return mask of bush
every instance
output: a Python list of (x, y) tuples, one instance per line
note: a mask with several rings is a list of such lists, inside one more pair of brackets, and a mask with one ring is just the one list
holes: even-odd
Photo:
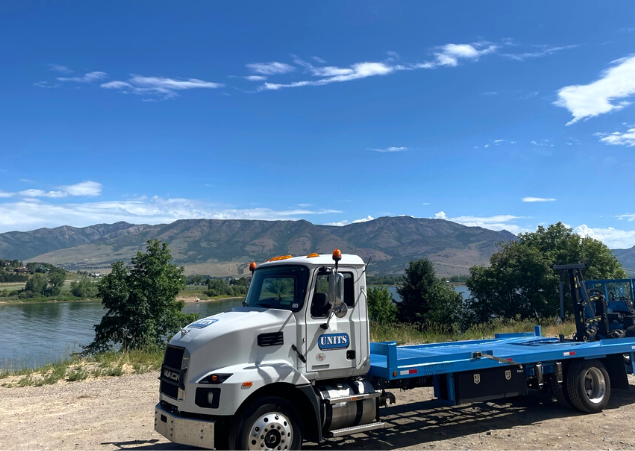
[(371, 320), (379, 324), (393, 324), (396, 320), (397, 308), (391, 295), (386, 287), (370, 287), (368, 290), (368, 313)]
[(72, 295), (77, 297), (84, 298), (96, 297), (98, 289), (97, 285), (86, 278), (82, 278), (81, 280), (72, 282), (70, 285), (70, 290)]

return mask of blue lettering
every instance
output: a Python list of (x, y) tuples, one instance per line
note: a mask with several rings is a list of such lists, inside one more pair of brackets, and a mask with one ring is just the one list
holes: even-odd
[(348, 334), (342, 333), (337, 334), (325, 334), (319, 337), (318, 342), (319, 348), (323, 350), (334, 349), (344, 349), (348, 347), (349, 343), (349, 338)]

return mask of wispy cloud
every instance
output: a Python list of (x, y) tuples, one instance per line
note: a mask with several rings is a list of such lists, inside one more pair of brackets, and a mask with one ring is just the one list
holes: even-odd
[[(45, 191), (40, 189), (30, 189), (22, 190), (16, 193), (0, 191), (0, 198), (6, 198), (16, 196), (18, 195), (27, 198), (63, 198), (69, 196), (82, 196), (91, 197), (100, 195), (103, 187), (100, 183), (92, 181), (85, 181), (77, 184), (58, 187), (58, 190)], [(24, 181), (31, 182), (27, 179), (22, 180)]]
[(91, 83), (102, 80), (108, 78), (108, 76), (105, 72), (97, 71), (89, 72), (82, 76), (68, 77), (57, 77), (57, 80), (63, 82)]
[(119, 90), (124, 93), (130, 93), (138, 95), (153, 96), (158, 96), (164, 98), (170, 98), (178, 96), (177, 91), (202, 88), (207, 89), (213, 89), (225, 87), (223, 84), (196, 79), (175, 79), (163, 77), (159, 77), (135, 75), (131, 75), (131, 78), (126, 81), (114, 81), (102, 84), (102, 88)]
[(59, 87), (59, 84), (51, 84), (47, 81), (40, 81), (34, 83), (34, 86), (42, 88), (55, 88)]
[(279, 62), (269, 62), (267, 63), (254, 63), (246, 64), (246, 67), (253, 72), (264, 75), (268, 75), (283, 74), (295, 71), (294, 67), (288, 64)]
[(522, 197), (522, 202), (530, 203), (539, 202), (553, 202), (557, 200), (554, 198), (550, 198), (530, 197), (524, 197), (523, 199)]
[(169, 223), (179, 219), (252, 219), (273, 220), (282, 219), (293, 220), (312, 215), (340, 213), (342, 211), (329, 209), (319, 210), (298, 209), (276, 210), (268, 208), (255, 208), (247, 209), (229, 208), (189, 199), (175, 198), (161, 198), (156, 196), (150, 199), (141, 198), (121, 201), (113, 201), (55, 204), (42, 200), (34, 202), (33, 198), (0, 203), (0, 232), (11, 230), (28, 230), (38, 227), (51, 227), (63, 225), (84, 226), (100, 223), (110, 223), (121, 221), (137, 224), (150, 224)]
[(354, 220), (351, 222), (352, 224), (359, 223), (368, 222), (374, 220), (374, 219), (372, 216), (368, 215), (367, 217), (359, 219)]
[(400, 147), (390, 146), (392, 147), (382, 148), (367, 148), (367, 150), (384, 153), (395, 152), (399, 152), (408, 150), (408, 147)]
[(567, 125), (573, 124), (583, 119), (588, 119), (596, 116), (625, 108), (631, 103), (625, 100), (615, 102), (616, 100), (623, 99), (635, 94), (635, 56), (629, 56), (612, 62), (613, 66), (603, 72), (598, 80), (586, 85), (573, 85), (564, 87), (558, 91), (558, 100), (553, 104), (568, 109), (574, 117)]
[(497, 231), (506, 230), (515, 234), (530, 231), (530, 229), (513, 224), (513, 221), (525, 218), (521, 216), (509, 215), (477, 216), (468, 216), (448, 217), (444, 211), (440, 211), (434, 215), (434, 219), (440, 219), (455, 222), (466, 226), (475, 227), (480, 227)]
[(595, 135), (601, 137), (599, 141), (609, 145), (620, 145), (628, 147), (635, 147), (635, 128), (629, 128), (626, 132), (620, 133), (621, 132), (605, 133), (596, 133)]
[(73, 71), (66, 66), (57, 64), (49, 64), (49, 69), (52, 71), (60, 73), (69, 74), (73, 72)]
[[(412, 64), (395, 64), (396, 59), (393, 54), (387, 61), (367, 62), (357, 62), (346, 67), (330, 66), (316, 66), (295, 56), (294, 62), (316, 79), (311, 79), (285, 83), (264, 83), (259, 90), (279, 90), (285, 88), (290, 88), (308, 86), (320, 86), (333, 83), (344, 82), (378, 76), (384, 76), (398, 71), (424, 69), (431, 69), (444, 66), (451, 67), (457, 66), (460, 60), (474, 61), (485, 55), (495, 52), (498, 46), (484, 42), (469, 44), (448, 44), (436, 48), (433, 53), (434, 59), (420, 63)], [(266, 72), (264, 67), (248, 65), (251, 70), (264, 74), (285, 73), (291, 71), (277, 72)], [(285, 63), (265, 63), (278, 65)]]
[(503, 56), (515, 60), (519, 61), (523, 61), (528, 59), (544, 57), (564, 50), (573, 49), (579, 47), (578, 45), (567, 45), (563, 46), (541, 46), (538, 50), (531, 52), (527, 52), (514, 54), (508, 53), (500, 54)]
[(267, 77), (266, 76), (258, 75), (254, 75), (250, 76), (246, 76), (243, 78), (249, 81), (263, 81), (267, 79)]

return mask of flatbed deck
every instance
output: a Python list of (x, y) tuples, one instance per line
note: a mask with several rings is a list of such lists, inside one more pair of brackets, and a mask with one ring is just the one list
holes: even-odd
[(370, 343), (370, 356), (371, 368), (368, 375), (391, 380), (446, 374), (500, 367), (506, 364), (519, 364), (524, 365), (565, 360), (575, 358), (600, 358), (615, 354), (631, 354), (631, 372), (635, 367), (635, 360), (633, 356), (635, 349), (635, 337), (616, 339), (608, 339), (589, 342), (561, 341), (557, 338), (542, 337), (539, 325), (533, 333), (497, 334), (494, 339), (472, 340), (414, 345), (397, 346), (395, 342)]

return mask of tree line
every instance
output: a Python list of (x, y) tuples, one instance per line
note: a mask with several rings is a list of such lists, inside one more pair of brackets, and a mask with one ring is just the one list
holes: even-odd
[[(470, 291), (470, 297), (466, 300), (450, 286), (437, 278), (432, 263), (424, 259), (411, 262), (396, 287), (402, 301), (396, 304), (386, 288), (369, 288), (368, 293), (369, 313), (372, 320), (384, 324), (398, 322), (445, 325), (449, 328), (465, 329), (474, 324), (489, 322), (494, 318), (515, 319), (533, 319), (537, 320), (556, 317), (559, 312), (559, 276), (553, 269), (553, 264), (586, 263), (587, 269), (584, 274), (587, 279), (622, 279), (628, 276), (612, 251), (600, 241), (575, 234), (572, 229), (559, 222), (546, 228), (541, 226), (534, 232), (519, 234), (517, 241), (498, 243), (498, 251), (491, 256), (489, 266), (473, 266), (464, 281)], [(571, 313), (570, 291), (565, 288), (565, 303), (567, 315)]]

